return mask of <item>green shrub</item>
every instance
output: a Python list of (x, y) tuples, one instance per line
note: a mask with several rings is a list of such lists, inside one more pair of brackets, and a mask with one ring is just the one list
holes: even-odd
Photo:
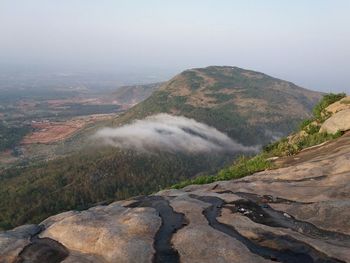
[(282, 138), (282, 139), (278, 141), (267, 145), (263, 147), (263, 152), (269, 156), (288, 156), (296, 154), (296, 153), (300, 150), (297, 144), (290, 144), (287, 138)]
[(188, 180), (182, 182), (174, 185), (170, 188), (179, 189), (189, 185), (196, 184), (198, 185), (211, 183), (217, 181), (219, 181), (235, 179), (250, 175), (256, 172), (271, 168), (272, 168), (272, 163), (268, 160), (264, 154), (260, 154), (251, 158), (247, 157), (241, 157), (236, 160), (232, 166), (220, 170), (217, 174), (212, 176), (208, 175), (199, 176), (195, 178)]
[(304, 130), (310, 135), (312, 135), (319, 132), (320, 128), (320, 126), (319, 125), (309, 124), (310, 125), (306, 126)]
[(335, 94), (333, 93), (329, 93), (331, 94), (324, 95), (321, 101), (314, 107), (313, 112), (314, 115), (317, 120), (324, 121), (324, 118), (327, 117), (327, 113), (325, 109), (330, 105), (335, 102), (340, 100), (345, 97), (346, 97), (346, 94), (344, 93)]
[(319, 133), (319, 126), (311, 125), (309, 129), (309, 133), (305, 136), (301, 136), (297, 139), (295, 143), (289, 142), (287, 138), (283, 138), (276, 142), (267, 145), (263, 147), (263, 152), (268, 156), (280, 156), (278, 157), (294, 155), (304, 149), (308, 147), (314, 146), (333, 139), (340, 137), (343, 133), (339, 131), (335, 134)]
[(219, 180), (227, 180), (240, 178), (254, 173), (260, 171), (270, 168), (271, 168), (271, 162), (267, 160), (265, 155), (264, 154), (260, 154), (252, 158), (246, 157), (242, 157), (237, 160), (233, 165), (227, 168), (220, 171), (216, 176), (216, 181)]
[(307, 126), (313, 122), (313, 120), (311, 119), (305, 119), (307, 120), (303, 120), (300, 125), (299, 128), (299, 130), (304, 130)]
[(305, 137), (304, 137), (298, 142), (298, 146), (300, 149), (300, 150), (305, 148), (317, 145), (333, 139), (335, 139), (341, 136), (342, 134), (342, 132), (338, 132), (335, 134), (329, 134), (324, 132), (322, 133), (318, 133), (318, 132)]

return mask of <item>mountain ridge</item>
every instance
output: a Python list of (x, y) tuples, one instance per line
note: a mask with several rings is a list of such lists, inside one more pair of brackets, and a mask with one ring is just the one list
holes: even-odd
[[(239, 130), (244, 128), (249, 133), (249, 129), (254, 130), (250, 135), (251, 139), (259, 133), (263, 133), (266, 125), (266, 133), (273, 132), (280, 126), (282, 131), (279, 136), (289, 134), (301, 120), (309, 117), (312, 108), (321, 97), (321, 93), (308, 90), (297, 86), (293, 83), (274, 78), (262, 73), (228, 66), (223, 67), (211, 66), (206, 68), (185, 70), (164, 84), (148, 98), (114, 120), (112, 125), (118, 125), (161, 112), (188, 117), (215, 127), (226, 133), (232, 138), (245, 140), (248, 145), (248, 140), (242, 137)], [(259, 139), (262, 144), (270, 142), (273, 136), (263, 135)], [(283, 120), (288, 114), (287, 123)], [(235, 129), (235, 125), (241, 126)], [(251, 145), (258, 142), (254, 141)], [(284, 112), (288, 109), (288, 113)]]

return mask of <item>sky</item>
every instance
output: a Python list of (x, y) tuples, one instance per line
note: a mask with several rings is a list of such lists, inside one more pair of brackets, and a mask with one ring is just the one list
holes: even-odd
[(82, 71), (108, 73), (112, 72), (121, 73), (149, 74), (161, 78), (167, 78), (189, 68), (213, 65), (229, 65), (255, 70), (290, 81), (307, 88), (328, 92), (337, 92), (344, 91), (350, 94), (350, 0), (175, 0), (29, 0), (0, 0), (0, 61), (1, 69), (8, 68), (55, 70), (65, 72)]

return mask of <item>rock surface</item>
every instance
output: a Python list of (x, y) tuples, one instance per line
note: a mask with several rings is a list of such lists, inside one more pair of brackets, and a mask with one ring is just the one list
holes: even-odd
[(108, 262), (150, 262), (154, 253), (153, 244), (153, 239), (161, 223), (161, 220), (154, 209), (150, 208), (139, 208), (129, 209), (117, 204), (110, 204), (112, 205), (95, 207), (85, 211), (54, 220), (56, 222), (50, 222), (48, 227), (40, 235), (41, 238), (46, 237), (56, 240), (69, 249), (83, 253), (98, 256)]
[(41, 227), (34, 225), (23, 225), (12, 230), (0, 233), (0, 262), (14, 262), (17, 257), (24, 247), (30, 244), (30, 238), (35, 235), (41, 231)]
[(348, 96), (330, 105), (326, 108), (326, 111), (331, 113), (333, 114), (346, 109), (350, 109), (350, 96)]
[(345, 131), (350, 130), (350, 109), (346, 109), (338, 112), (333, 115), (325, 121), (322, 125), (320, 129), (320, 132), (325, 132), (333, 134), (339, 131)]
[[(86, 263), (95, 262), (211, 262), (350, 262), (350, 132), (341, 137), (318, 147), (314, 147), (303, 151), (297, 155), (277, 160), (283, 167), (275, 170), (265, 171), (238, 180), (217, 182), (206, 185), (192, 185), (180, 190), (164, 190), (152, 196), (140, 197), (125, 201), (119, 201), (106, 206), (97, 206), (85, 211), (70, 211), (49, 218), (37, 226), (31, 225), (0, 233), (0, 262), (63, 262), (67, 263), (76, 262)], [(46, 257), (46, 261), (41, 260)]]

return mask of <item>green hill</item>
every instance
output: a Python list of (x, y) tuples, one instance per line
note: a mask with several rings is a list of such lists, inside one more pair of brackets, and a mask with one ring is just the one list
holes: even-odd
[(312, 108), (321, 98), (322, 94), (299, 87), (292, 83), (271, 77), (262, 73), (242, 69), (235, 67), (224, 67), (212, 66), (205, 68), (187, 70), (176, 76), (164, 84), (147, 99), (134, 107), (114, 120), (113, 125), (117, 125), (154, 114), (162, 112), (193, 118), (216, 128), (242, 143), (248, 145), (265, 144), (277, 137), (281, 137), (293, 131), (300, 121), (310, 116)]

